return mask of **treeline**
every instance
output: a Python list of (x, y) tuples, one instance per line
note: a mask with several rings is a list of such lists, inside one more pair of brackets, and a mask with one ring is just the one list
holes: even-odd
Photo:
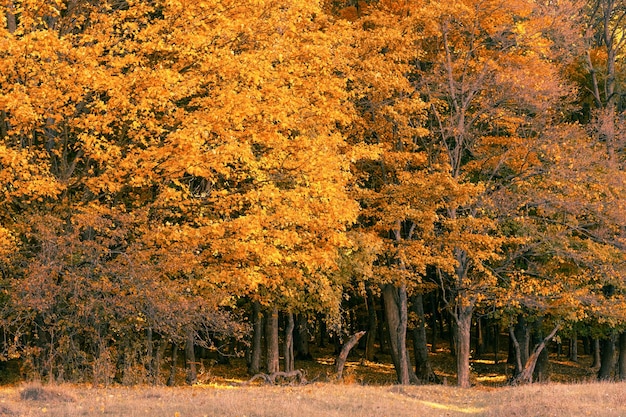
[(305, 356), (310, 324), (341, 339), (366, 329), (366, 355), (372, 355), (377, 332), (388, 344), (400, 384), (436, 381), (427, 353), (427, 328), (434, 334), (445, 319), (452, 334), (459, 386), (470, 386), (470, 335), (492, 327), (509, 332), (516, 364), (515, 382), (530, 382), (544, 346), (555, 334), (598, 341), (602, 346), (600, 378), (612, 378), (618, 337), (620, 348), (618, 378), (626, 377), (626, 190), (625, 2), (604, 0), (546, 2), (537, 0), (353, 1), (110, 0), (1, 0), (0, 7), (0, 349), (3, 361), (18, 361), (25, 374), (51, 380), (145, 382), (165, 383), (165, 366), (184, 353), (189, 363), (188, 382), (195, 381), (194, 355), (201, 350), (232, 354), (232, 345), (246, 346), (251, 373), (273, 371), (294, 369), (294, 349)]

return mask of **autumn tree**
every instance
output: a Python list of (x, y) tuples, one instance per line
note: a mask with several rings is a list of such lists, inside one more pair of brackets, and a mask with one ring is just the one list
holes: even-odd
[[(11, 175), (9, 204), (19, 207), (19, 227), (7, 223), (4, 227), (22, 240), (30, 267), (14, 272), (14, 285), (27, 291), (39, 288), (92, 301), (105, 297), (105, 304), (91, 303), (89, 309), (101, 322), (75, 324), (105, 332), (104, 347), (87, 352), (97, 358), (117, 352), (127, 362), (138, 355), (124, 356), (134, 333), (144, 332), (149, 336), (139, 339), (141, 354), (162, 355), (150, 342), (158, 339), (176, 346), (210, 343), (209, 332), (232, 332), (236, 327), (219, 306), (233, 307), (235, 299), (248, 295), (264, 303), (284, 309), (314, 308), (336, 311), (342, 287), (332, 279), (338, 248), (349, 244), (342, 231), (354, 218), (357, 207), (344, 191), (349, 172), (341, 149), (342, 139), (332, 128), (346, 117), (341, 110), (344, 91), (332, 75), (333, 39), (325, 32), (326, 24), (315, 4), (253, 4), (216, 1), (187, 5), (172, 0), (148, 4), (137, 2), (97, 6), (81, 2), (26, 8), (27, 3), (9, 4), (4, 11), (18, 17), (3, 30), (7, 45), (2, 63), (2, 149), (10, 154), (3, 161), (3, 175)], [(40, 311), (46, 333), (70, 332), (62, 318), (81, 315), (61, 302), (63, 295), (49, 315), (41, 296), (19, 311)], [(16, 188), (32, 172), (34, 181)], [(93, 336), (74, 339), (92, 341)], [(156, 293), (146, 298), (148, 288)]]

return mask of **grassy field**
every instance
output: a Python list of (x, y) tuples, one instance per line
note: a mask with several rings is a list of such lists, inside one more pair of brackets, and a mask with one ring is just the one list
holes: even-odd
[(442, 348), (430, 353), (433, 364), (444, 385), (401, 387), (393, 384), (396, 376), (389, 358), (380, 355), (378, 363), (366, 361), (357, 353), (347, 362), (343, 382), (331, 382), (334, 357), (332, 349), (315, 351), (315, 361), (297, 362), (295, 366), (304, 370), (308, 383), (303, 385), (266, 386), (260, 384), (246, 385), (249, 377), (243, 358), (233, 359), (228, 366), (202, 359), (199, 369), (199, 384), (192, 387), (184, 386), (184, 369), (179, 368), (178, 382), (182, 386), (172, 388), (147, 386), (125, 387), (117, 385), (95, 388), (90, 385), (10, 383), (0, 387), (0, 416), (56, 416), (60, 417), (93, 416), (243, 416), (447, 416), (626, 416), (626, 383), (595, 383), (595, 370), (591, 369), (591, 356), (581, 355), (576, 363), (569, 361), (562, 355), (550, 354), (549, 383), (517, 387), (505, 386), (511, 368), (506, 363), (505, 352), (500, 352), (497, 362), (491, 354), (472, 360), (472, 389), (456, 389), (455, 364), (449, 352)]
[(94, 388), (71, 385), (44, 386), (32, 384), (0, 388), (0, 416), (51, 416), (66, 417), (91, 416), (275, 416), (518, 416), (626, 416), (626, 383), (608, 384), (538, 384), (520, 387), (463, 389), (447, 386), (364, 386), (357, 384), (314, 383), (309, 385), (276, 387), (258, 386), (237, 387), (227, 386), (202, 386), (171, 388), (137, 387)]

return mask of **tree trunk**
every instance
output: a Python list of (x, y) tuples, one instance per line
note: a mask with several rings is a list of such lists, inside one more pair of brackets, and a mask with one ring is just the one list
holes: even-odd
[(398, 383), (403, 384), (409, 384), (412, 371), (406, 345), (407, 311), (406, 287), (403, 286), (399, 288), (387, 283), (383, 288), (383, 298), (385, 305), (385, 310), (389, 334), (391, 356), (397, 373)]
[[(544, 349), (542, 348), (538, 354), (534, 368), (533, 373), (533, 381), (540, 382), (546, 381), (548, 378), (548, 364), (549, 360), (548, 349)], [(541, 318), (534, 323), (534, 327), (532, 339), (533, 339), (534, 351), (536, 351), (536, 347), (540, 345), (544, 339), (542, 330), (543, 318)], [(530, 361), (531, 354), (528, 360)], [(547, 343), (551, 338), (546, 341)]]
[(599, 370), (601, 362), (601, 351), (600, 344), (601, 346), (600, 339), (598, 338), (594, 338), (592, 342), (592, 346), (593, 362), (591, 367), (594, 369)]
[(146, 356), (144, 359), (144, 366), (147, 372), (148, 378), (150, 380), (152, 380), (154, 373), (154, 353), (153, 330), (149, 326), (146, 330)]
[(366, 285), (366, 304), (368, 316), (368, 330), (366, 340), (365, 358), (369, 361), (375, 361), (375, 343), (377, 335), (378, 325), (378, 321), (376, 309), (376, 301), (373, 292)]
[(170, 372), (170, 373), (167, 384), (169, 386), (174, 386), (175, 384), (176, 370), (178, 355), (178, 346), (176, 343), (172, 343), (171, 363)]
[[(514, 326), (509, 327), (509, 339), (513, 348), (514, 349), (509, 348), (509, 356), (508, 363), (513, 363), (517, 371), (523, 369), (521, 354), (521, 348), (516, 336)], [(514, 373), (514, 376), (518, 376), (521, 372), (521, 371)], [(513, 356), (513, 358), (510, 357)]]
[(318, 314), (319, 332), (319, 341), (318, 346), (323, 349), (326, 345), (327, 336), (328, 334), (326, 322), (324, 318), (321, 314)]
[(160, 370), (162, 361), (166, 351), (168, 343), (167, 341), (161, 338), (156, 350), (154, 370), (155, 370), (152, 383), (155, 385), (159, 384)]
[(344, 366), (350, 351), (358, 342), (361, 337), (367, 332), (361, 331), (351, 336), (343, 346), (340, 353), (335, 362), (335, 367), (336, 377), (339, 381), (342, 377)]
[(249, 368), (249, 372), (253, 375), (260, 373), (262, 350), (263, 320), (260, 303), (256, 301), (252, 304), (253, 335)]
[(517, 361), (516, 364), (516, 368), (514, 372), (514, 376), (516, 376), (522, 371), (528, 360), (530, 352), (530, 330), (528, 324), (526, 320), (522, 315), (518, 315), (517, 322), (515, 326), (515, 337), (517, 340), (519, 347), (519, 353), (521, 361), (521, 367), (517, 368)]
[(439, 383), (439, 379), (433, 370), (428, 356), (427, 337), (426, 331), (423, 298), (423, 294), (417, 294), (412, 299), (413, 312), (415, 313), (419, 321), (413, 331), (413, 346), (416, 365), (415, 366), (415, 372), (418, 379), (424, 383), (432, 382)]
[(437, 292), (435, 292), (430, 296), (432, 312), (431, 319), (431, 332), (432, 330), (431, 339), (431, 352), (435, 353), (437, 350), (437, 342), (438, 334), (437, 336), (438, 326), (438, 322), (437, 318), (438, 314), (438, 303)]
[(500, 332), (500, 326), (498, 322), (496, 322), (493, 326), (493, 344), (494, 362), (496, 366), (499, 362), (499, 352), (500, 344), (499, 346)]
[(615, 336), (611, 335), (610, 337), (606, 338), (601, 341), (600, 350), (601, 357), (600, 364), (600, 368), (598, 372), (598, 380), (607, 380), (611, 379), (612, 373), (615, 367)]
[[(537, 361), (538, 360), (546, 345), (556, 334), (560, 327), (558, 323), (546, 338), (543, 339), (537, 346), (529, 357), (521, 372), (517, 375), (513, 381), (513, 384), (528, 383), (532, 383), (532, 380)], [(515, 341), (515, 336), (513, 331), (511, 331), (512, 337)], [(519, 344), (516, 345), (519, 351)]]
[(626, 332), (622, 332), (619, 336), (619, 357), (618, 362), (619, 376), (619, 380), (622, 381), (626, 380)]
[(485, 350), (485, 327), (486, 329), (485, 320), (483, 317), (479, 317), (476, 321), (476, 348), (475, 350), (477, 358), (481, 358)]
[(15, 13), (15, 6), (13, 2), (14, 1), (9, 1), (7, 6), (6, 19), (7, 25), (7, 29), (9, 33), (13, 33), (17, 30), (17, 25)]
[(314, 359), (310, 352), (309, 340), (310, 336), (309, 337), (308, 319), (306, 315), (299, 314), (296, 319), (297, 325), (294, 336), (295, 359), (300, 360), (305, 360), (309, 361)]
[(468, 388), (471, 386), (470, 379), (470, 366), (471, 332), (471, 327), (473, 311), (473, 308), (469, 306), (459, 306), (455, 315), (457, 334), (456, 340), (457, 350), (456, 354), (457, 370), (457, 386), (464, 388)]
[(384, 296), (380, 296), (380, 302), (381, 308), (377, 312), (378, 329), (377, 329), (379, 344), (379, 353), (384, 354), (389, 353), (387, 349), (389, 345), (389, 335), (387, 319), (386, 320), (387, 313), (386, 313)]
[(197, 382), (196, 358), (195, 357), (195, 342), (194, 340), (195, 336), (193, 328), (188, 328), (186, 338), (185, 355), (187, 363), (187, 375), (186, 382), (191, 385)]
[(266, 320), (265, 318), (266, 326), (266, 362), (267, 372), (271, 374), (279, 371), (279, 337), (278, 314), (278, 310), (275, 306), (271, 311), (266, 312)]
[(287, 315), (287, 324), (285, 329), (284, 350), (284, 372), (290, 372), (294, 370), (294, 350), (293, 335), (295, 326), (294, 317), (293, 313), (289, 312)]
[(578, 362), (578, 339), (577, 332), (575, 331), (574, 330), (570, 340), (569, 356), (569, 360), (574, 362)]

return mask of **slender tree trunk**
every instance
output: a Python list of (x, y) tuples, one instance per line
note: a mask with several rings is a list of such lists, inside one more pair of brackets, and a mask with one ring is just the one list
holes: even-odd
[(178, 356), (178, 346), (176, 343), (172, 343), (171, 363), (170, 372), (170, 373), (167, 384), (169, 386), (173, 386), (175, 385), (176, 371)]
[[(518, 340), (515, 334), (515, 329), (513, 325), (509, 329), (509, 339), (513, 348), (513, 349), (509, 348), (509, 358), (508, 362), (514, 364), (516, 370), (520, 370), (523, 369), (522, 359), (521, 354), (521, 348)], [(519, 375), (521, 371), (514, 373), (515, 377)], [(510, 356), (513, 355), (513, 358)]]
[(295, 359), (302, 360), (314, 360), (310, 352), (309, 341), (309, 337), (308, 320), (306, 315), (301, 314), (297, 316), (296, 322), (297, 324), (296, 330), (294, 334)]
[(191, 385), (197, 382), (197, 374), (195, 352), (195, 337), (194, 330), (190, 327), (187, 331), (186, 339), (185, 354), (186, 359), (187, 363), (187, 375), (186, 382)]
[(516, 376), (522, 371), (528, 360), (530, 353), (530, 330), (528, 324), (526, 320), (522, 315), (518, 315), (517, 322), (515, 326), (515, 336), (519, 344), (520, 352), (519, 352), (521, 360), (521, 367), (515, 369), (514, 376)]
[(578, 339), (577, 332), (573, 331), (570, 341), (569, 348), (569, 360), (574, 362), (578, 362)]
[(261, 310), (261, 306), (259, 302), (255, 301), (252, 306), (253, 331), (253, 335), (249, 368), (249, 372), (253, 375), (259, 374), (261, 366), (262, 346), (263, 324), (263, 318)]
[(287, 315), (287, 324), (285, 329), (284, 350), (284, 372), (290, 372), (294, 370), (294, 349), (293, 336), (295, 325), (294, 316), (290, 311)]
[(496, 366), (499, 362), (499, 352), (500, 344), (499, 346), (500, 332), (500, 327), (499, 323), (495, 322), (493, 326), (493, 344), (494, 362)]
[(144, 366), (146, 369), (149, 381), (153, 379), (155, 371), (154, 370), (155, 367), (154, 350), (153, 331), (151, 327), (146, 328), (146, 356), (144, 360)]
[(154, 368), (155, 370), (152, 383), (156, 385), (160, 383), (160, 374), (161, 366), (168, 344), (166, 340), (161, 339), (156, 349), (155, 362)]
[(439, 380), (433, 370), (428, 356), (427, 337), (425, 323), (424, 307), (422, 294), (417, 294), (412, 299), (413, 312), (415, 313), (418, 319), (418, 323), (413, 330), (413, 346), (416, 365), (415, 366), (415, 372), (418, 379), (424, 383), (433, 382), (439, 383)]
[(267, 372), (271, 374), (279, 371), (279, 347), (278, 310), (275, 306), (271, 311), (267, 311), (265, 320), (266, 324), (266, 360)]
[(619, 336), (619, 357), (618, 362), (619, 376), (619, 380), (622, 381), (626, 380), (626, 332), (622, 332)]
[(324, 318), (320, 313), (317, 318), (318, 318), (319, 330), (319, 341), (318, 345), (320, 348), (324, 348), (326, 346), (326, 342), (328, 334), (326, 322)]
[(457, 365), (457, 386), (464, 388), (468, 388), (471, 386), (470, 379), (471, 324), (472, 322), (473, 308), (469, 306), (458, 306), (455, 317), (457, 333), (456, 341), (457, 347), (456, 357)]
[(366, 332), (362, 331), (351, 336), (343, 346), (340, 353), (335, 362), (335, 368), (336, 376), (338, 380), (342, 378), (343, 370), (349, 354), (351, 350), (358, 342), (365, 333)]
[(368, 316), (368, 330), (366, 340), (365, 359), (372, 362), (375, 358), (375, 343), (377, 335), (378, 325), (378, 321), (376, 309), (376, 301), (373, 293), (366, 285), (366, 304)]
[(613, 371), (615, 367), (615, 336), (611, 334), (611, 336), (602, 340), (601, 343), (600, 354), (601, 352), (600, 368), (598, 372), (598, 380), (607, 380), (611, 379)]
[(407, 310), (406, 287), (403, 286), (398, 288), (390, 284), (386, 284), (383, 289), (383, 297), (385, 304), (385, 309), (389, 334), (391, 355), (397, 375), (399, 384), (409, 384), (412, 371), (406, 345)]
[[(533, 372), (533, 381), (541, 382), (548, 380), (548, 364), (549, 360), (548, 349), (542, 348), (537, 355), (536, 361)], [(539, 346), (543, 341), (548, 342), (551, 338), (544, 340), (542, 332), (543, 318), (541, 318), (534, 323), (534, 328), (532, 337), (534, 346)], [(532, 353), (529, 357), (528, 361), (531, 361)], [(536, 347), (534, 352), (536, 352)]]
[(379, 344), (379, 352), (382, 354), (388, 353), (387, 349), (389, 345), (389, 336), (388, 325), (386, 317), (387, 315), (385, 307), (385, 302), (384, 297), (380, 297), (380, 302), (381, 308), (377, 312), (378, 329), (377, 329)]
[(437, 336), (438, 328), (438, 322), (437, 318), (438, 314), (438, 304), (436, 292), (435, 292), (430, 296), (432, 312), (431, 317), (431, 332), (432, 330), (431, 339), (431, 352), (435, 353), (437, 350), (437, 342), (438, 334)]
[(485, 320), (482, 316), (476, 319), (476, 348), (475, 350), (477, 358), (481, 358), (485, 350)]

